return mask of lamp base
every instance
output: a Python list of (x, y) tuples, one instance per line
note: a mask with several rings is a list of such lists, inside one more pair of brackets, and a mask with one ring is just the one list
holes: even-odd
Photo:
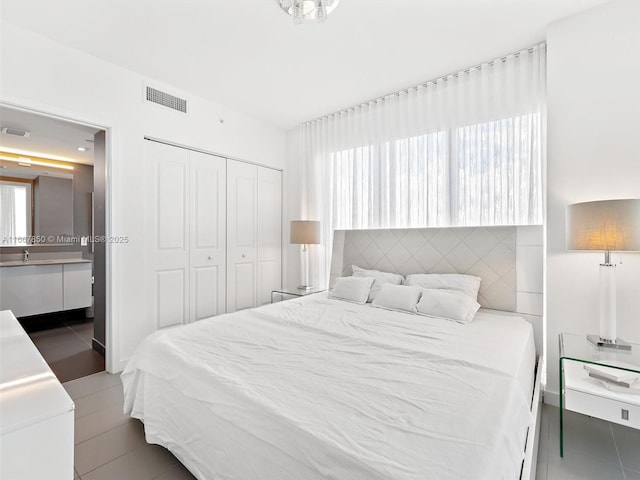
[(312, 286), (301, 285), (297, 287), (298, 290), (307, 291), (314, 289), (314, 287)]
[(587, 339), (593, 344), (598, 347), (609, 349), (631, 351), (631, 345), (627, 343), (620, 339), (617, 339), (614, 343), (603, 339), (598, 335), (587, 335)]

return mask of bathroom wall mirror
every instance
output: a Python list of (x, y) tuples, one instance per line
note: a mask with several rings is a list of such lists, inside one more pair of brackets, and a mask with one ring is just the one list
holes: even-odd
[(72, 173), (52, 172), (45, 169), (37, 169), (32, 166), (28, 167), (1, 165), (0, 174), (0, 246), (19, 246), (69, 243), (68, 239), (74, 235), (74, 177)]

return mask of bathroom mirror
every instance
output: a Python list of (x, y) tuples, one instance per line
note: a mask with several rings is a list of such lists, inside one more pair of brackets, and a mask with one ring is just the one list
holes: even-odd
[(15, 167), (3, 165), (0, 171), (0, 246), (19, 246), (69, 243), (69, 238), (74, 237), (74, 176), (70, 173), (53, 172), (48, 169), (37, 169), (33, 167)]

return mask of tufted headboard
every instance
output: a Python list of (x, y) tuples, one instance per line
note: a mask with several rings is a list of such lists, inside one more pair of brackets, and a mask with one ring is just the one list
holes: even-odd
[(460, 273), (471, 274), (482, 278), (478, 301), (483, 307), (520, 313), (532, 323), (536, 336), (536, 346), (542, 346), (543, 285), (543, 230), (541, 226), (500, 226), (496, 227), (462, 227), (440, 228), (362, 230), (335, 230), (330, 277), (331, 286), (336, 277), (352, 275), (352, 265), (406, 275), (412, 273)]

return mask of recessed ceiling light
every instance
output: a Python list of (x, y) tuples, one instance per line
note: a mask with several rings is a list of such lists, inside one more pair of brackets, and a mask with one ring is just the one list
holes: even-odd
[(85, 147), (77, 147), (77, 149), (78, 151), (83, 152), (87, 151), (87, 148)]

